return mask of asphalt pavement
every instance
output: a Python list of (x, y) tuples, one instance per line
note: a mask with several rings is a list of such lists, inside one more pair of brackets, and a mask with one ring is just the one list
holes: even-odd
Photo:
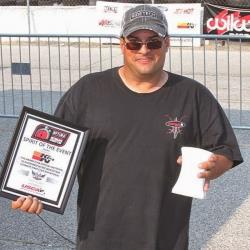
[[(190, 250), (234, 250), (238, 249), (245, 250), (250, 250), (250, 170), (249, 166), (250, 160), (250, 130), (235, 130), (245, 162), (239, 166), (229, 171), (223, 176), (216, 180), (212, 181), (210, 190), (205, 200), (194, 199), (190, 224)], [(64, 249), (75, 249), (74, 245), (76, 234), (76, 206), (77, 184), (75, 183), (72, 191), (64, 214), (61, 215), (46, 211), (41, 214), (41, 218), (37, 216), (15, 211), (10, 208), (10, 200), (4, 198), (0, 198), (0, 250), (17, 250)], [(0, 118), (0, 159), (3, 163), (17, 120), (13, 118)]]

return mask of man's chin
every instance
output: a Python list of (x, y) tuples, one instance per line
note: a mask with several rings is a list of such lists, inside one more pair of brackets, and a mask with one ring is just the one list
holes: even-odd
[(154, 73), (154, 69), (148, 65), (142, 65), (142, 66), (137, 68), (138, 73), (145, 75), (150, 75)]

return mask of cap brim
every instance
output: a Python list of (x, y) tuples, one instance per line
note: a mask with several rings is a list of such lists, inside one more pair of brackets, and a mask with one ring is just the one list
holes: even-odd
[(133, 33), (134, 32), (140, 30), (150, 30), (154, 32), (161, 37), (164, 37), (168, 34), (163, 34), (163, 33), (159, 31), (157, 33), (158, 26), (152, 26), (154, 25), (149, 26), (144, 24), (145, 25), (139, 25), (128, 30), (129, 31), (125, 31), (120, 35), (126, 37)]

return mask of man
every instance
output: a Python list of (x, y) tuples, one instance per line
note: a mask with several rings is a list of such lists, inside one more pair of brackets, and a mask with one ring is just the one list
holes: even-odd
[[(193, 146), (212, 151), (214, 155), (200, 166), (204, 171), (198, 177), (206, 179), (204, 190), (208, 190), (210, 180), (216, 178), (232, 167), (243, 161), (232, 129), (222, 109), (210, 92), (200, 84), (190, 79), (163, 70), (166, 54), (169, 47), (168, 26), (164, 14), (156, 7), (145, 5), (139, 5), (127, 11), (123, 20), (120, 44), (124, 59), (124, 66), (84, 76), (62, 98), (55, 113), (59, 117), (89, 128), (91, 131), (78, 175), (79, 186), (78, 201), (78, 233), (77, 250), (180, 250), (188, 248), (188, 229), (192, 198), (170, 193), (180, 171), (177, 162), (181, 164), (180, 151), (181, 146)], [(41, 213), (42, 206), (38, 199), (20, 198), (12, 203), (13, 207), (32, 213)]]

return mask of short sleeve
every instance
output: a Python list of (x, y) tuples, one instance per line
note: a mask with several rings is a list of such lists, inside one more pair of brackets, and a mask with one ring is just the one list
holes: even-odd
[(69, 121), (77, 125), (81, 125), (83, 124), (79, 124), (81, 119), (85, 116), (84, 115), (86, 108), (87, 103), (85, 91), (84, 86), (84, 78), (82, 78), (77, 82), (63, 95), (58, 104), (54, 113), (55, 116), (60, 118), (66, 121)]
[(235, 134), (231, 125), (225, 113), (220, 105), (213, 95), (204, 87), (200, 89), (198, 94), (199, 104), (200, 124), (201, 140), (202, 148), (209, 150), (217, 154), (223, 155), (233, 161), (233, 167), (243, 162), (238, 143)]

